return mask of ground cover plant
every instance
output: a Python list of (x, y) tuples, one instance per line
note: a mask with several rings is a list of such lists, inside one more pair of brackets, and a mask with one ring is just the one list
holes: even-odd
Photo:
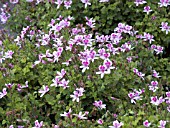
[(0, 17), (1, 25), (6, 28), (0, 31), (0, 116), (0, 127), (9, 128), (88, 128), (143, 128), (147, 127), (156, 128), (166, 128), (170, 127), (170, 62), (169, 54), (170, 49), (170, 23), (169, 0), (84, 0), (2, 0)]

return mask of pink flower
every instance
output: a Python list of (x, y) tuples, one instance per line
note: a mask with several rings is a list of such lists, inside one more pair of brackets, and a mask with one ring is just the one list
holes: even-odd
[(99, 108), (99, 109), (103, 109), (106, 108), (106, 104), (103, 104), (101, 100), (97, 101), (96, 101), (92, 104), (95, 106)]
[(19, 2), (19, 0), (10, 0), (10, 3), (15, 4)]
[(40, 97), (43, 97), (41, 96), (45, 95), (45, 92), (46, 94), (49, 90), (48, 86), (43, 85), (43, 89), (42, 89), (37, 92), (41, 93)]
[(60, 79), (64, 77), (66, 73), (65, 69), (61, 69), (61, 72), (57, 71), (57, 76), (55, 77)]
[(158, 3), (160, 6), (161, 7), (165, 6), (166, 8), (169, 4), (170, 6), (170, 1), (168, 0), (160, 0), (160, 2)]
[(119, 128), (124, 124), (122, 122), (118, 123), (120, 122), (116, 120), (117, 121), (113, 121), (113, 126), (109, 126), (109, 128)]
[(143, 4), (148, 3), (144, 0), (135, 0), (135, 2), (134, 2), (136, 5), (137, 6), (141, 4)]
[(154, 70), (153, 71), (152, 77), (153, 76), (156, 78), (162, 77), (158, 75), (160, 74)]
[(64, 114), (60, 114), (60, 116), (62, 116), (70, 118), (72, 110), (71, 109), (70, 107), (69, 112), (64, 112)]
[(85, 4), (85, 8), (88, 6), (86, 5), (91, 5), (90, 0), (81, 0), (81, 2)]
[(98, 2), (109, 2), (109, 0), (101, 0)]
[(101, 125), (102, 123), (103, 125), (103, 121), (104, 120), (100, 119), (96, 122)]
[(150, 124), (148, 120), (145, 120), (143, 123), (144, 126), (146, 127), (150, 127), (151, 123)]
[(112, 65), (112, 61), (108, 59), (105, 59), (103, 63), (103, 65), (105, 65), (107, 69), (107, 70), (110, 74), (111, 71), (109, 70), (114, 69), (116, 68), (113, 66)]
[(83, 117), (87, 115), (86, 111), (83, 115), (81, 111), (80, 110), (79, 114), (72, 114), (75, 115), (77, 117), (79, 118), (77, 119), (87, 119), (87, 117)]
[(63, 79), (59, 82), (59, 86), (63, 87), (63, 89), (65, 89), (69, 87), (70, 86), (67, 86), (69, 82), (69, 80), (65, 81), (67, 80)]
[(32, 128), (42, 128), (43, 126), (43, 121), (40, 122), (40, 124), (38, 120), (35, 121), (35, 126)]
[(153, 50), (157, 53), (155, 54), (163, 53), (163, 50), (164, 48), (160, 46), (157, 46), (156, 49)]
[(4, 87), (1, 93), (0, 91), (0, 99), (4, 97), (6, 95), (7, 95), (6, 87), (5, 89)]
[(54, 3), (58, 5), (57, 8), (58, 9), (60, 7), (63, 2), (63, 0), (58, 0)]
[(151, 81), (151, 85), (149, 85), (149, 90), (152, 90), (154, 93), (158, 88), (158, 82), (156, 81)]
[(135, 103), (136, 105), (136, 100), (142, 100), (142, 96), (140, 96), (143, 92), (144, 94), (144, 89), (140, 90), (140, 88), (138, 92), (135, 88), (134, 91), (129, 93), (128, 96), (131, 100), (131, 103)]
[(58, 86), (60, 82), (58, 77), (56, 75), (55, 79), (52, 80), (53, 83), (49, 86), (53, 86), (57, 87)]
[(93, 18), (87, 19), (89, 18), (85, 17), (87, 21), (86, 24), (87, 25), (91, 28), (94, 28), (95, 26), (95, 20)]
[(100, 74), (101, 76), (101, 80), (103, 78), (105, 74), (110, 74), (110, 72), (108, 71), (106, 66), (105, 65), (101, 65), (99, 67), (99, 71), (95, 73), (97, 74)]
[(130, 56), (126, 58), (129, 64), (132, 60), (132, 56), (131, 58)]
[(161, 120), (159, 122), (160, 125), (157, 127), (161, 128), (165, 128), (166, 122), (167, 121)]
[(83, 60), (85, 61), (82, 61), (82, 66), (79, 67), (82, 68), (82, 69), (83, 74), (86, 70), (87, 69), (89, 69), (89, 64), (91, 63), (87, 60)]
[(10, 125), (9, 128), (14, 128), (13, 125)]
[(161, 96), (158, 100), (157, 96), (153, 96), (155, 97), (151, 97), (151, 102), (149, 102), (157, 106), (160, 104), (165, 101)]
[(66, 0), (68, 1), (64, 1), (64, 5), (66, 8), (67, 9), (71, 7), (72, 1), (73, 0)]
[(170, 30), (170, 26), (168, 26), (168, 22), (162, 22), (161, 25), (163, 25), (159, 28), (161, 28), (161, 31), (166, 31), (166, 33), (167, 35)]
[(79, 97), (83, 96), (83, 92), (85, 91), (84, 88), (76, 88), (76, 91), (72, 92), (74, 93), (74, 95), (70, 95), (71, 98), (73, 98), (72, 101), (75, 101), (76, 99), (76, 102), (79, 102), (80, 98), (79, 100)]
[(11, 89), (14, 84), (9, 83), (7, 84), (4, 85), (9, 89)]
[(9, 51), (5, 52), (5, 56), (3, 57), (8, 58), (12, 59), (12, 55), (15, 53), (11, 50), (7, 50)]
[(152, 10), (151, 11), (150, 6), (145, 6), (144, 9), (143, 13), (144, 12), (148, 13), (146, 14), (148, 15)]

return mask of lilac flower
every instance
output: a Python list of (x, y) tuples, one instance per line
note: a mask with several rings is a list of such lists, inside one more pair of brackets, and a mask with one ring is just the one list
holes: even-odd
[(87, 21), (86, 24), (87, 25), (91, 28), (94, 28), (95, 26), (95, 20), (92, 18), (89, 19), (88, 17), (85, 17)]
[(53, 86), (58, 87), (58, 86), (60, 82), (59, 83), (59, 79), (56, 75), (55, 79), (52, 80), (53, 83), (49, 86)]
[(59, 128), (59, 126), (57, 125), (55, 125), (54, 128)]
[(108, 59), (105, 59), (103, 63), (103, 65), (105, 65), (107, 69), (107, 70), (110, 74), (111, 71), (109, 70), (114, 69), (116, 68), (113, 66), (112, 65), (112, 61)]
[(14, 84), (9, 83), (7, 84), (4, 85), (9, 89), (11, 89)]
[(167, 121), (161, 120), (159, 122), (160, 126), (159, 124), (158, 128), (165, 128), (165, 126)]
[(102, 123), (103, 125), (103, 121), (104, 120), (100, 119), (96, 122), (101, 125)]
[(92, 104), (95, 106), (100, 109), (102, 109), (106, 108), (106, 104), (103, 104), (101, 100), (97, 101), (96, 101)]
[(151, 85), (149, 85), (149, 90), (152, 90), (154, 92), (158, 89), (158, 85), (157, 87), (158, 83), (157, 81), (151, 81)]
[(145, 6), (144, 9), (143, 13), (144, 12), (148, 13), (146, 14), (148, 15), (152, 10), (151, 11), (150, 6)]
[(150, 127), (151, 123), (150, 124), (148, 120), (145, 120), (143, 123), (144, 126), (146, 127)]
[(144, 32), (144, 37), (143, 35), (144, 41), (149, 41), (150, 45), (152, 42), (152, 41), (156, 41), (152, 38), (154, 38), (154, 36), (148, 33)]
[(74, 93), (74, 95), (70, 95), (71, 98), (73, 98), (72, 101), (75, 101), (76, 99), (76, 102), (79, 102), (80, 98), (79, 100), (79, 97), (83, 96), (83, 92), (85, 91), (84, 88), (76, 88), (76, 91), (72, 92)]
[(65, 81), (67, 80), (63, 79), (59, 82), (59, 86), (63, 87), (63, 89), (65, 89), (69, 87), (70, 86), (67, 86), (69, 82), (69, 80)]
[(43, 85), (43, 89), (41, 89), (37, 92), (41, 93), (40, 97), (41, 97), (46, 93), (50, 90), (49, 89), (48, 86)]
[(0, 91), (0, 99), (4, 97), (6, 95), (7, 95), (6, 87), (5, 89), (4, 87), (1, 93)]
[(109, 0), (101, 0), (98, 2), (109, 2)]
[(103, 78), (105, 74), (110, 74), (109, 71), (108, 71), (106, 66), (105, 65), (101, 65), (99, 67), (99, 71), (95, 73), (97, 74), (100, 74), (101, 76), (101, 80)]
[(109, 128), (119, 128), (124, 124), (122, 122), (118, 123), (120, 122), (116, 120), (117, 121), (113, 121), (113, 126), (109, 126)]
[(170, 25), (169, 27), (167, 22), (162, 22), (161, 25), (163, 25), (159, 28), (161, 28), (161, 31), (166, 31), (166, 33), (167, 35), (170, 30)]
[(71, 7), (72, 1), (73, 0), (66, 0), (68, 1), (64, 1), (64, 5), (66, 8), (67, 9)]
[(43, 121), (39, 122), (37, 119), (35, 122), (35, 126), (32, 128), (42, 128), (43, 126)]
[(18, 86), (17, 89), (19, 91), (20, 91), (24, 88), (28, 88), (28, 80), (27, 82), (26, 80), (25, 85), (21, 86), (21, 84), (16, 85)]
[(160, 0), (160, 2), (158, 3), (160, 6), (161, 7), (165, 6), (166, 8), (169, 4), (170, 6), (170, 1), (168, 0)]
[(142, 77), (146, 75), (141, 72), (138, 72), (137, 75), (144, 80), (144, 77)]
[(128, 96), (131, 100), (131, 103), (135, 103), (136, 105), (136, 100), (142, 100), (142, 96), (140, 96), (143, 92), (144, 94), (144, 89), (140, 90), (140, 88), (138, 92), (135, 88), (134, 91), (129, 93)]
[(141, 4), (143, 4), (148, 3), (144, 0), (135, 0), (135, 2), (134, 2), (136, 5), (137, 6)]
[(66, 73), (65, 69), (61, 69), (61, 72), (57, 71), (57, 76), (55, 77), (60, 79), (64, 77)]
[(77, 119), (86, 119), (88, 118), (83, 116), (86, 116), (86, 113), (82, 114), (81, 110), (79, 113), (80, 114), (72, 114), (75, 115), (77, 117), (79, 118)]
[(157, 106), (160, 104), (165, 101), (161, 96), (158, 100), (158, 97), (156, 96), (152, 97), (151, 98), (151, 102), (149, 102)]
[(2, 24), (5, 24), (10, 16), (9, 14), (7, 17), (7, 14), (3, 12), (0, 14), (0, 22), (1, 20)]
[(156, 49), (153, 50), (157, 53), (155, 54), (163, 53), (163, 50), (164, 48), (160, 46), (157, 46)]
[(81, 2), (85, 4), (85, 8), (88, 6), (86, 5), (91, 5), (90, 0), (81, 0)]
[(26, 2), (33, 2), (33, 0), (26, 0)]
[(72, 110), (71, 109), (70, 107), (69, 112), (64, 112), (64, 114), (60, 114), (60, 116), (62, 116), (70, 118)]
[(12, 59), (12, 55), (15, 53), (11, 50), (7, 50), (9, 51), (5, 52), (5, 56), (3, 57), (8, 58)]
[(130, 56), (126, 58), (129, 64), (132, 60), (132, 56), (131, 58)]
[(55, 2), (54, 3), (58, 5), (57, 8), (58, 9), (61, 5), (63, 2), (63, 0), (58, 0)]
[(167, 96), (165, 99), (167, 104), (170, 104), (170, 92), (166, 92), (166, 96)]
[(82, 66), (79, 67), (82, 68), (82, 73), (83, 73), (87, 70), (85, 69), (89, 69), (89, 64), (91, 63), (87, 60), (83, 60), (85, 61), (82, 61)]
[(9, 128), (14, 128), (13, 125), (10, 125)]
[(15, 4), (19, 2), (19, 0), (10, 0), (10, 3)]
[(162, 77), (158, 75), (160, 74), (154, 70), (153, 71), (152, 77), (153, 76), (156, 78)]

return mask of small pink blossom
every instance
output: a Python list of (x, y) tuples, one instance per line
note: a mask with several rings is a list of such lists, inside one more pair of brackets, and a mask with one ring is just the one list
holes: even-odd
[(151, 11), (150, 6), (145, 6), (144, 9), (143, 13), (144, 12), (148, 13), (146, 14), (148, 15), (152, 10)]
[(158, 75), (160, 74), (154, 70), (153, 71), (152, 77), (153, 76), (156, 78), (162, 77)]
[(81, 111), (80, 110), (79, 114), (72, 114), (75, 115), (77, 117), (79, 117), (77, 118), (82, 120), (83, 119), (87, 119), (87, 117), (83, 117), (87, 115), (86, 111), (83, 115)]
[(60, 116), (62, 116), (70, 118), (72, 110), (71, 109), (70, 107), (69, 112), (64, 112), (64, 114), (60, 114)]
[(164, 7), (162, 6), (167, 7), (169, 4), (170, 6), (170, 1), (168, 0), (160, 0), (160, 2), (158, 4), (161, 6), (159, 7)]
[(166, 126), (167, 121), (161, 120), (159, 122), (160, 125), (157, 127), (161, 128), (165, 128), (165, 124)]
[(144, 0), (135, 0), (135, 2), (134, 2), (136, 5), (137, 6), (141, 4), (143, 4), (148, 3)]
[(97, 101), (96, 101), (92, 104), (95, 106), (100, 109), (102, 109), (106, 108), (106, 104), (103, 104), (101, 100)]
[(109, 128), (119, 128), (123, 126), (123, 123), (122, 122), (118, 123), (120, 122), (116, 120), (117, 121), (113, 121), (113, 126), (109, 126)]
[(101, 76), (101, 80), (103, 78), (105, 74), (110, 74), (110, 72), (108, 71), (106, 66), (105, 65), (101, 65), (99, 67), (99, 71), (95, 73), (97, 74), (100, 74)]
[(42, 128), (43, 126), (43, 121), (39, 122), (37, 119), (35, 122), (35, 126), (32, 128)]
[(1, 93), (0, 91), (0, 99), (4, 97), (6, 95), (7, 95), (6, 87), (5, 89), (4, 87)]
[(103, 121), (104, 120), (101, 119), (97, 120), (97, 123), (101, 125), (102, 123), (103, 125)]
[(150, 124), (148, 120), (145, 120), (143, 123), (144, 126), (146, 127), (150, 127), (151, 123)]
[(41, 93), (40, 97), (44, 97), (42, 96), (45, 95), (49, 90), (48, 86), (43, 85), (43, 86), (44, 87), (37, 92)]
[(81, 2), (85, 4), (85, 8), (87, 8), (87, 5), (91, 5), (90, 0), (81, 0)]

